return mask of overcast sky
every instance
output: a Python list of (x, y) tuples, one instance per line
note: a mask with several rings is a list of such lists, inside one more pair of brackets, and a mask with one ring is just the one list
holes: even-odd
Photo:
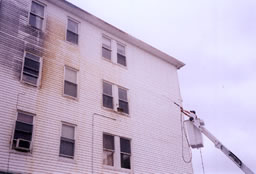
[[(109, 23), (184, 62), (186, 66), (179, 70), (179, 77), (184, 107), (189, 110), (196, 110), (199, 117), (205, 121), (206, 127), (209, 130), (247, 165), (255, 172), (256, 172), (256, 93), (256, 0), (83, 0), (68, 0), (74, 4)], [(206, 138), (204, 138), (205, 146), (202, 150), (206, 174), (241, 174), (243, 173)], [(198, 150), (193, 150), (193, 165), (195, 174), (200, 174), (202, 171), (200, 155)]]

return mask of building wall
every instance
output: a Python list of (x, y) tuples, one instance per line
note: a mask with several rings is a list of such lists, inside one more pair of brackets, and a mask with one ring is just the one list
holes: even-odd
[[(0, 6), (0, 110), (2, 111), (0, 119), (0, 171), (4, 171), (28, 173), (116, 173), (120, 172), (149, 173), (192, 173), (192, 165), (185, 163), (182, 158), (182, 149), (184, 150), (185, 158), (189, 158), (189, 152), (186, 144), (182, 148), (179, 110), (172, 102), (181, 100), (177, 75), (177, 69), (172, 65), (142, 50), (111, 35), (83, 20), (45, 1), (40, 1), (46, 4), (45, 26), (42, 33), (28, 25), (28, 19), (31, 0), (2, 0)], [(110, 169), (102, 165), (102, 136), (103, 132), (131, 139), (132, 151), (132, 167), (130, 171), (118, 169)], [(11, 149), (10, 145), (17, 116), (17, 109), (36, 114), (34, 127), (32, 153), (22, 153)], [(105, 109), (102, 105), (102, 85), (103, 79), (128, 89), (129, 105), (130, 112), (129, 116)], [(25, 50), (42, 57), (43, 61), (41, 84), (38, 88), (28, 85), (20, 81), (21, 69)], [(107, 35), (113, 39), (112, 56), (116, 55), (115, 40), (126, 45), (127, 68), (105, 60), (101, 55), (102, 35)], [(62, 121), (76, 125), (75, 146), (75, 160), (59, 157), (60, 138)], [(63, 96), (64, 70), (65, 65), (78, 69), (78, 99), (73, 99)], [(79, 46), (75, 45), (65, 41), (67, 16), (79, 20)]]

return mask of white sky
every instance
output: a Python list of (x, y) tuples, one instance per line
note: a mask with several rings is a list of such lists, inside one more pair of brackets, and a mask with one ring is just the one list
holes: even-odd
[[(68, 0), (74, 4), (109, 23), (184, 62), (186, 66), (179, 70), (179, 77), (184, 104), (184, 108), (197, 111), (197, 115), (205, 121), (206, 127), (248, 166), (256, 173), (256, 149), (255, 145), (256, 141), (256, 101), (256, 68), (256, 0), (250, 0), (141, 0), (88, 0), (84, 1), (80, 0)], [(202, 150), (206, 174), (242, 174), (242, 172), (226, 157), (212, 145), (205, 137), (205, 146)], [(199, 150), (193, 150), (193, 165), (195, 174), (203, 173), (202, 172)]]

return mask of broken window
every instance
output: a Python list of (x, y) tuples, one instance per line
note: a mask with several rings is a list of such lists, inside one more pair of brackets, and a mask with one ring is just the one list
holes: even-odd
[(105, 37), (103, 37), (102, 50), (102, 56), (107, 59), (111, 60), (111, 40)]
[(120, 65), (126, 66), (126, 60), (125, 51), (125, 47), (123, 45), (119, 44), (117, 44), (117, 63), (122, 64)]
[(30, 151), (31, 147), (32, 138), (33, 130), (33, 117), (34, 115), (26, 113), (20, 112), (19, 110), (16, 122), (15, 128), (12, 145), (12, 148), (16, 150), (26, 152)]
[(40, 64), (41, 62), (40, 57), (34, 55), (29, 53), (26, 53), (24, 60), (22, 72), (22, 77), (21, 75), (22, 81), (23, 81), (30, 84), (35, 85), (37, 86), (38, 84), (40, 72)]
[(120, 138), (120, 147), (121, 163), (121, 168), (131, 169), (131, 147), (130, 140), (124, 138)]
[(103, 134), (103, 164), (105, 165), (114, 166), (114, 136)]
[(31, 8), (31, 10), (29, 20), (29, 24), (34, 27), (38, 29), (42, 29), (44, 17), (44, 6), (34, 1), (32, 1)]
[(75, 134), (75, 128), (76, 127), (64, 124), (63, 123), (62, 128), (60, 143), (60, 156), (66, 157), (69, 158), (74, 158), (75, 142), (75, 138), (74, 140)]
[(72, 43), (77, 44), (78, 44), (78, 23), (72, 20), (68, 19), (67, 31), (66, 36), (66, 40)]
[(112, 88), (112, 84), (106, 83), (108, 82), (103, 82), (103, 106), (109, 108), (113, 109), (113, 103)]
[(119, 104), (118, 111), (123, 112), (127, 114), (129, 114), (128, 100), (127, 97), (127, 90), (123, 88), (118, 87), (120, 88), (118, 88)]
[(71, 68), (65, 66), (65, 71), (64, 88), (64, 94), (70, 96), (75, 97), (76, 99), (77, 95), (77, 71)]

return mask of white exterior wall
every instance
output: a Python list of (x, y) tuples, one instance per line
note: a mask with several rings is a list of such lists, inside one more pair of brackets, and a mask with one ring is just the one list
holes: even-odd
[[(19, 81), (19, 72), (14, 72), (10, 68), (0, 65), (0, 110), (2, 111), (0, 119), (0, 171), (31, 173), (116, 173), (120, 172), (131, 173), (192, 173), (192, 164), (187, 164), (182, 160), (180, 113), (178, 108), (174, 105), (172, 101), (181, 101), (176, 67), (122, 40), (55, 6), (47, 2), (41, 1), (47, 4), (46, 11), (45, 40), (41, 47), (44, 52), (41, 84), (38, 89), (23, 83)], [(103, 132), (131, 139), (132, 160), (131, 164), (132, 170), (123, 170), (119, 168), (111, 168), (103, 166), (102, 161), (103, 152), (102, 138)], [(14, 128), (18, 109), (36, 114), (34, 124), (32, 153), (22, 153), (10, 149), (10, 143)], [(128, 89), (129, 107), (129, 116), (110, 111), (102, 107), (102, 83), (103, 79)], [(59, 157), (60, 138), (62, 121), (76, 125), (75, 134), (75, 160)], [(125, 44), (126, 48), (127, 68), (108, 61), (101, 57), (102, 33), (112, 38), (112, 58), (116, 58), (116, 46), (115, 41)], [(63, 97), (64, 70), (65, 65), (78, 69), (78, 100)], [(68, 16), (79, 21), (79, 46), (73, 45), (65, 41), (66, 24)], [(26, 10), (30, 9), (30, 0), (17, 1), (17, 5), (22, 4)], [(22, 41), (27, 35), (20, 31), (17, 38)], [(189, 153), (186, 145), (184, 145), (185, 158), (188, 158)], [(29, 19), (22, 19), (25, 23)], [(1, 3), (6, 3), (6, 0)]]

